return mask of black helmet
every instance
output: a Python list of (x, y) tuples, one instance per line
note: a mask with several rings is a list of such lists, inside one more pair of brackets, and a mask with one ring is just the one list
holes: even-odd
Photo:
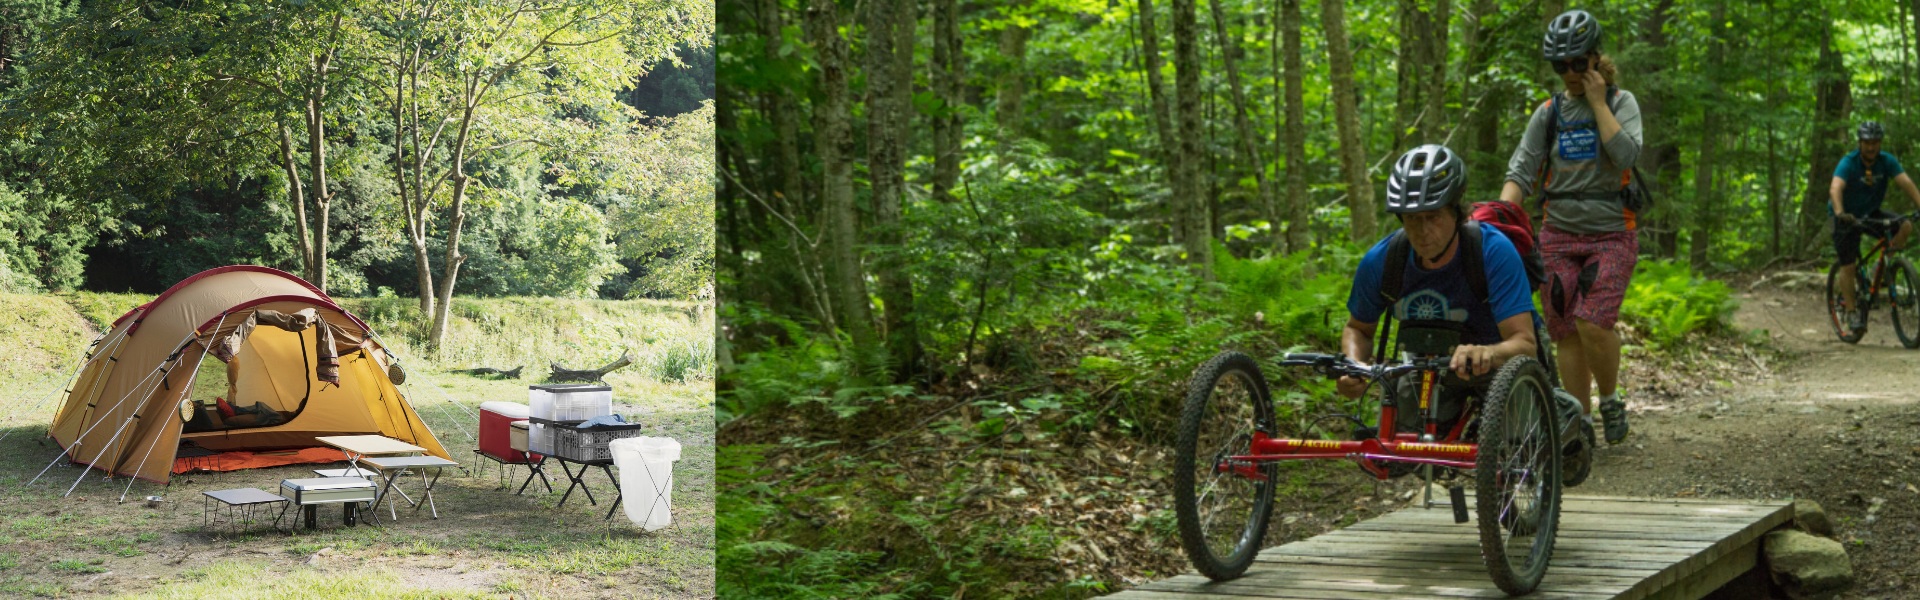
[(1386, 200), (1388, 212), (1398, 214), (1427, 212), (1454, 205), (1465, 193), (1467, 171), (1463, 161), (1457, 153), (1441, 145), (1430, 144), (1417, 147), (1403, 154), (1395, 163), (1387, 185)]
[(1543, 53), (1547, 61), (1560, 61), (1582, 56), (1600, 47), (1602, 39), (1602, 28), (1599, 22), (1588, 12), (1581, 10), (1571, 10), (1559, 15), (1549, 22), (1542, 46)]
[(1862, 123), (1857, 130), (1857, 140), (1876, 140), (1884, 138), (1885, 134), (1884, 128), (1879, 122), (1870, 120)]

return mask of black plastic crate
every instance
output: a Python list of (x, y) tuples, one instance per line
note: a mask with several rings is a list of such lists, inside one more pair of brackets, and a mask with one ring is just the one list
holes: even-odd
[(641, 436), (645, 431), (645, 424), (615, 425), (600, 425), (584, 428), (576, 427), (586, 420), (559, 421), (537, 418), (528, 419), (533, 425), (540, 426), (537, 434), (530, 426), (529, 439), (530, 452), (581, 462), (612, 460), (610, 441)]

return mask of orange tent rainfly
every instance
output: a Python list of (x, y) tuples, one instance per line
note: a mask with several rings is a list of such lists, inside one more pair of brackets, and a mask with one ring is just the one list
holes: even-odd
[[(390, 379), (387, 354), (366, 325), (312, 285), (288, 273), (258, 266), (227, 266), (196, 274), (118, 319), (82, 367), (48, 431), (73, 462), (160, 483), (187, 467), (176, 468), (176, 454), (185, 444), (216, 452), (263, 452), (321, 447), (316, 436), (378, 434), (423, 447), (433, 456), (451, 458)], [(290, 458), (306, 450), (281, 459), (241, 461), (246, 466), (307, 462)]]

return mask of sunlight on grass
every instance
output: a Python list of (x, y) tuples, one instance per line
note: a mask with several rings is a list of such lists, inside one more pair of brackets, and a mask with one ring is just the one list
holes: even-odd
[(279, 600), (390, 599), (398, 600), (487, 599), (495, 597), (483, 592), (464, 590), (424, 589), (410, 586), (400, 575), (390, 570), (357, 568), (351, 574), (322, 572), (306, 568), (295, 568), (290, 572), (269, 569), (259, 564), (229, 563), (216, 568), (196, 569), (182, 574), (182, 581), (171, 582), (146, 594), (114, 597), (126, 600), (254, 600), (264, 598)]

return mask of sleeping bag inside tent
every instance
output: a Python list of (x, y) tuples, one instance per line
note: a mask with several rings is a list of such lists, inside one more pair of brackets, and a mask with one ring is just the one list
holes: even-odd
[(431, 456), (451, 458), (388, 376), (390, 355), (376, 342), (370, 328), (312, 285), (286, 272), (258, 266), (229, 266), (198, 273), (120, 317), (90, 352), (48, 432), (74, 462), (157, 482), (195, 467), (222, 470), (344, 459), (343, 455), (314, 438), (341, 435), (383, 435), (425, 448)]

